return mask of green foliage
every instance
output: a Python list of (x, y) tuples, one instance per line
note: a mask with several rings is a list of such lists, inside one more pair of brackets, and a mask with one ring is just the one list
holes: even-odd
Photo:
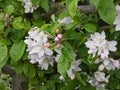
[(35, 68), (35, 66), (27, 62), (25, 64), (24, 62), (23, 70), (25, 74), (28, 78), (33, 78), (34, 77), (36, 73)]
[(14, 43), (10, 49), (10, 52), (9, 53), (11, 58), (15, 63), (16, 61), (17, 63), (18, 59), (19, 61), (22, 56), (25, 50), (25, 46), (26, 46), (24, 42), (23, 41), (19, 41), (19, 42)]
[(74, 17), (76, 15), (77, 11), (78, 0), (70, 0), (72, 1), (66, 0), (66, 4), (68, 5), (69, 14)]
[(23, 29), (22, 17), (17, 17), (15, 18), (14, 19), (12, 25), (14, 28), (19, 29)]
[[(98, 12), (100, 16), (106, 23), (111, 24), (113, 23), (115, 19), (116, 13), (115, 7), (113, 3), (113, 0), (109, 0), (109, 3), (108, 0), (92, 0), (95, 6), (97, 7), (98, 11)], [(103, 4), (103, 2), (104, 2), (104, 3)]]
[(7, 63), (8, 57), (8, 50), (6, 45), (0, 45), (0, 67), (2, 67)]
[(4, 10), (5, 13), (9, 15), (11, 15), (14, 11), (14, 6), (12, 5), (8, 5)]
[(98, 31), (97, 30), (97, 29), (95, 25), (90, 23), (88, 23), (84, 25), (85, 30), (91, 33), (92, 32)]
[[(65, 43), (64, 48), (62, 48), (62, 55), (61, 55), (59, 60), (58, 63), (58, 71), (61, 75), (66, 76), (66, 73), (70, 68), (72, 60), (73, 62), (74, 56), (73, 50), (70, 44), (69, 43)], [(69, 50), (69, 54), (68, 52)]]

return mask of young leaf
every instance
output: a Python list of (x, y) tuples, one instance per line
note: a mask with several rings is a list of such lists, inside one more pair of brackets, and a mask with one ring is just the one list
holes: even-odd
[(5, 7), (7, 8), (3, 9), (5, 10), (3, 11), (9, 15), (12, 15), (10, 14), (14, 13), (14, 6), (13, 5), (9, 5)]
[[(114, 0), (109, 0), (109, 3), (108, 0), (92, 0), (96, 7), (97, 7), (98, 11), (98, 12), (100, 16), (106, 23), (111, 24), (114, 22), (116, 16), (116, 12), (115, 7), (113, 1)], [(103, 2), (104, 2), (104, 3), (103, 4)]]
[(10, 56), (15, 62), (19, 60), (20, 60), (20, 59), (22, 56), (24, 52), (26, 44), (25, 46), (25, 43), (23, 41), (19, 41), (19, 42), (13, 44), (11, 48), (10, 47), (10, 51), (9, 54), (10, 52)]
[(78, 0), (71, 0), (73, 1), (69, 2), (68, 8), (69, 12), (69, 13), (73, 18), (76, 14), (77, 10)]
[(97, 29), (95, 25), (90, 23), (88, 23), (84, 25), (85, 30), (89, 32), (95, 32)]
[(12, 23), (12, 26), (17, 29), (23, 29), (24, 27), (22, 21), (22, 17), (18, 17), (14, 18), (14, 19)]

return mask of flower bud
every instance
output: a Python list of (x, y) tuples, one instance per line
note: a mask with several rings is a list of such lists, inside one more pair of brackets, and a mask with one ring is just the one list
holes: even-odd
[(105, 78), (104, 82), (105, 80), (105, 83), (109, 83), (109, 82), (108, 78)]
[(47, 38), (50, 38), (50, 35), (48, 33)]
[(52, 45), (49, 43), (45, 43), (44, 46), (46, 47), (50, 47)]
[(62, 34), (58, 34), (57, 36), (59, 39), (63, 38), (63, 35)]
[(57, 28), (55, 32), (58, 34), (60, 32), (59, 28), (58, 30)]
[(56, 47), (56, 48), (60, 48), (62, 45), (61, 44), (57, 44)]
[(54, 40), (55, 42), (59, 42), (59, 38), (57, 36)]

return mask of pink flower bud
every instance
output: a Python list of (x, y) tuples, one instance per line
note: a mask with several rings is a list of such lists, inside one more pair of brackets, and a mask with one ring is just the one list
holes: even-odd
[(63, 35), (62, 34), (58, 34), (57, 37), (61, 39), (62, 37), (63, 39)]
[(44, 46), (46, 47), (50, 47), (52, 45), (49, 43), (45, 43)]
[(104, 82), (105, 80), (105, 83), (109, 83), (109, 82), (108, 78), (105, 78)]
[(50, 35), (47, 35), (47, 38), (50, 38)]
[(98, 69), (100, 70), (98, 71), (103, 71), (105, 67), (103, 64), (101, 64)]
[(60, 32), (59, 28), (58, 30), (57, 28), (55, 32), (58, 34)]
[(57, 44), (56, 47), (56, 48), (60, 48), (62, 45), (61, 44)]
[(118, 60), (114, 60), (114, 62), (113, 63), (116, 68), (119, 68), (119, 61)]
[(55, 42), (59, 42), (59, 38), (57, 36), (54, 40)]

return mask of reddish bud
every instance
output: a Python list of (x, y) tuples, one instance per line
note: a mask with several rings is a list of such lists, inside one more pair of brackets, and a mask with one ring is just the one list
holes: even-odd
[(47, 38), (50, 38), (50, 35), (48, 33)]
[(58, 34), (60, 32), (59, 28), (58, 30), (57, 28), (55, 32)]
[(52, 45), (49, 43), (45, 43), (44, 46), (46, 47), (50, 47)]
[(59, 38), (57, 36), (54, 40), (55, 42), (59, 42)]
[(56, 48), (60, 48), (61, 46), (61, 44), (57, 44), (56, 47)]
[(62, 37), (63, 39), (63, 35), (62, 34), (58, 34), (57, 37), (61, 39)]

